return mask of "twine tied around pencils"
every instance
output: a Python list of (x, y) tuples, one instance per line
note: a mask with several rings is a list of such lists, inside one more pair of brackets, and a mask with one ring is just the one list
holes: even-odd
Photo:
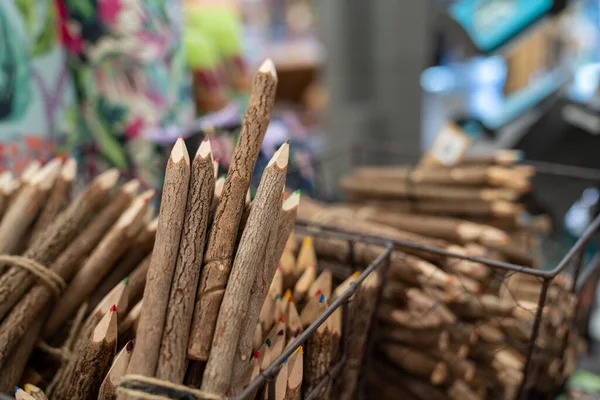
[(0, 255), (0, 264), (6, 264), (20, 268), (21, 268), (34, 275), (50, 289), (55, 298), (59, 298), (67, 286), (66, 282), (59, 275), (32, 259), (20, 256), (8, 255)]

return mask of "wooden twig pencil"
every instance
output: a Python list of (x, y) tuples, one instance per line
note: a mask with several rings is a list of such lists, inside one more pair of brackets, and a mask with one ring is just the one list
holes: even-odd
[(288, 361), (288, 376), (286, 392), (285, 397), (286, 400), (299, 400), (301, 397), (301, 390), (303, 378), (303, 348), (301, 345), (290, 357)]
[[(338, 379), (335, 383), (334, 392), (334, 398), (342, 400), (348, 399), (352, 399), (356, 391), (369, 332), (371, 325), (372, 317), (377, 304), (377, 291), (381, 282), (379, 271), (373, 271), (362, 283), (354, 294), (349, 306), (349, 316), (350, 320), (348, 327), (349, 331), (348, 336), (346, 362)], [(336, 297), (340, 296), (344, 292), (336, 290)], [(363, 369), (362, 373), (367, 373)]]
[(18, 384), (26, 368), (27, 362), (34, 348), (41, 330), (45, 321), (44, 318), (36, 318), (26, 334), (20, 342), (20, 345), (14, 349), (7, 358), (5, 362), (6, 367), (0, 367), (0, 393), (7, 393), (11, 391), (14, 386)]
[(17, 387), (15, 393), (15, 399), (18, 400), (35, 400), (35, 398), (31, 395), (26, 392), (22, 389)]
[(119, 325), (119, 334), (118, 343), (128, 342), (134, 339), (137, 325), (143, 304), (143, 300), (140, 300), (130, 309), (126, 316)]
[[(48, 228), (42, 236), (25, 251), (24, 257), (32, 259), (44, 265), (52, 263), (56, 258), (71, 242), (103, 204), (108, 197), (110, 191), (116, 183), (119, 176), (117, 170), (109, 170), (96, 178), (57, 218)], [(0, 321), (19, 300), (26, 291), (36, 282), (36, 278), (26, 271), (17, 267), (13, 267), (0, 277)], [(0, 344), (0, 365), (2, 365), (4, 353)], [(57, 267), (52, 270), (62, 276)], [(0, 338), (3, 330), (0, 326)]]
[(77, 165), (74, 158), (70, 158), (65, 161), (50, 193), (47, 201), (32, 229), (32, 234), (30, 239), (30, 243), (34, 242), (52, 222), (56, 217), (68, 204), (70, 198), (72, 186), (75, 179), (77, 170)]
[(115, 358), (111, 367), (104, 379), (99, 389), (98, 400), (115, 400), (117, 396), (116, 391), (118, 385), (121, 379), (125, 374), (127, 369), (134, 346), (134, 341), (129, 341), (123, 348)]
[[(156, 217), (145, 226), (127, 251), (117, 263), (88, 301), (90, 308), (94, 308), (103, 297), (116, 285), (123, 279), (132, 273), (153, 249), (158, 221)], [(145, 284), (145, 272), (142, 282), (142, 288), (139, 290), (140, 298)]]
[(83, 323), (78, 334), (74, 339), (71, 352), (74, 356), (69, 359), (68, 362), (62, 364), (53, 381), (52, 390), (48, 393), (54, 398), (64, 398), (68, 397), (71, 389), (70, 384), (76, 371), (78, 356), (83, 350), (89, 338), (100, 322), (114, 305), (116, 308), (116, 312), (118, 320), (122, 320), (125, 316), (128, 305), (128, 286), (125, 279), (111, 291), (98, 305), (90, 314)]
[(183, 383), (187, 365), (187, 346), (194, 309), (194, 304), (206, 240), (207, 226), (210, 208), (214, 191), (214, 175), (212, 153), (209, 140), (205, 139), (201, 144), (192, 163), (191, 179), (180, 247), (172, 283), (165, 323), (165, 334), (163, 334), (156, 376), (157, 378), (177, 383)]
[(277, 83), (277, 76), (272, 60), (266, 60), (260, 67), (254, 78), (252, 89), (237, 144), (231, 159), (232, 160), (224, 186), (222, 195), (218, 203), (207, 244), (196, 302), (194, 321), (188, 348), (188, 357), (197, 360), (207, 360), (213, 338), (215, 324), (232, 265), (240, 221), (244, 210), (247, 191), (249, 187), (252, 174), (269, 121), (271, 109), (274, 102)]
[(71, 382), (71, 397), (75, 399), (96, 399), (103, 380), (110, 368), (116, 350), (117, 330), (117, 318), (116, 307), (113, 307), (98, 324), (78, 357), (75, 370), (76, 371)]
[(316, 278), (316, 264), (308, 265), (296, 283), (294, 287), (293, 294), (293, 300), (297, 303), (302, 302), (306, 296), (312, 284)]
[(234, 262), (231, 273), (219, 312), (209, 359), (205, 370), (202, 390), (221, 395), (225, 395), (229, 388), (233, 371), (234, 358), (245, 316), (249, 307), (248, 303), (252, 286), (247, 282), (253, 282), (259, 273), (259, 269), (265, 262), (266, 247), (268, 238), (264, 233), (275, 229), (278, 223), (276, 219), (279, 214), (287, 170), (289, 153), (289, 146), (286, 141), (276, 152), (264, 170), (246, 227), (242, 236)]
[(523, 160), (524, 156), (523, 152), (520, 150), (499, 150), (489, 155), (473, 156), (468, 156), (462, 159), (460, 164), (466, 164), (489, 165), (493, 164), (504, 165), (511, 165)]
[(0, 219), (3, 217), (9, 205), (12, 196), (16, 188), (17, 183), (11, 171), (6, 171), (0, 175)]
[(29, 183), (25, 185), (11, 204), (0, 223), (0, 254), (12, 254), (18, 247), (36, 217), (46, 202), (48, 194), (52, 188), (61, 168), (61, 160), (56, 158), (42, 168), (34, 175)]
[(67, 289), (56, 304), (44, 329), (44, 337), (52, 338), (60, 327), (89, 295), (100, 282), (116, 261), (127, 249), (143, 226), (144, 219), (149, 200), (154, 194), (153, 189), (141, 194), (123, 214), (90, 255), (81, 268), (73, 278)]
[(178, 254), (183, 225), (190, 179), (190, 160), (183, 139), (179, 138), (173, 148), (167, 165), (155, 243), (146, 280), (144, 303), (138, 324), (139, 328), (136, 340), (136, 345), (128, 369), (128, 373), (153, 377), (156, 371), (166, 315), (170, 290)]
[(38, 400), (48, 400), (48, 399), (44, 392), (38, 387), (32, 384), (25, 384), (24, 386), (24, 390), (35, 399)]
[[(267, 297), (281, 296), (280, 290), (282, 282), (281, 272), (279, 272), (280, 279), (275, 279), (277, 272), (277, 265), (296, 219), (297, 209), (300, 199), (300, 192), (296, 192), (285, 200), (278, 215), (280, 221), (271, 228), (277, 233), (270, 235), (265, 251), (267, 257), (263, 267), (257, 274), (250, 294), (248, 311), (244, 319), (244, 323), (236, 352), (236, 357), (230, 394), (236, 393), (246, 385), (249, 371), (243, 372), (239, 370), (247, 370), (248, 362), (252, 354), (253, 346), (253, 329), (260, 314), (261, 308)], [(269, 292), (274, 281), (280, 287), (273, 292)]]

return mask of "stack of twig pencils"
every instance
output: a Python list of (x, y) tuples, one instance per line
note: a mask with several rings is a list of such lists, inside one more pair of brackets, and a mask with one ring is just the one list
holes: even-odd
[[(377, 338), (376, 362), (369, 376), (370, 388), (383, 398), (451, 399), (514, 398), (521, 381), (540, 291), (540, 283), (533, 278), (520, 273), (508, 275), (475, 262), (412, 247), (401, 247), (392, 251), (382, 304), (378, 311), (380, 325)], [(464, 211), (460, 220), (454, 216), (416, 214), (412, 209), (398, 209), (386, 200), (375, 200), (377, 194), (364, 203), (326, 205), (304, 198), (298, 215), (304, 219), (353, 231), (433, 247), (457, 254), (512, 261), (506, 254), (527, 255), (533, 245), (529, 239), (526, 249), (508, 253), (505, 249), (513, 232), (476, 219), (468, 220)], [(573, 364), (557, 358), (563, 340), (553, 337), (552, 330), (562, 323), (562, 339), (567, 334), (575, 304), (566, 290), (567, 283), (551, 289), (552, 300), (544, 310), (541, 334), (535, 345), (533, 368), (539, 372), (552, 363), (552, 376), (538, 374), (546, 381), (537, 385), (534, 379), (528, 379), (528, 387), (542, 390), (558, 383)], [(350, 253), (355, 261), (367, 265), (383, 251), (383, 247), (358, 243), (351, 250), (344, 241), (324, 237), (315, 238), (316, 253), (322, 258), (347, 262)], [(574, 356), (578, 346), (574, 344), (568, 347)], [(537, 227), (531, 225), (522, 229), (532, 231)], [(529, 279), (524, 285), (518, 279)], [(344, 187), (351, 187), (345, 179)], [(380, 183), (374, 178), (372, 185)], [(573, 343), (580, 342), (573, 337)]]

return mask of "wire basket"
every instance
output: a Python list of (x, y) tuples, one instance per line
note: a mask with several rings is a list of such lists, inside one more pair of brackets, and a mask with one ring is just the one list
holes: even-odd
[[(358, 270), (363, 270), (355, 283), (328, 306), (321, 316), (290, 344), (236, 399), (246, 399), (258, 392), (269, 399), (275, 399), (275, 379), (285, 360), (310, 338), (320, 325), (338, 309), (342, 308), (342, 327), (339, 358), (310, 393), (303, 390), (303, 400), (316, 398), (320, 390), (338, 377), (347, 358), (347, 346), (349, 319), (348, 307), (350, 299), (362, 282), (372, 273), (377, 273), (384, 278), (380, 282), (387, 282), (388, 272), (393, 254), (416, 254), (470, 261), (488, 266), (492, 275), (491, 279), (510, 296), (512, 290), (508, 282), (518, 276), (524, 276), (539, 282), (539, 293), (535, 294), (535, 307), (523, 311), (531, 314), (531, 324), (527, 333), (520, 340), (514, 341), (502, 324), (504, 317), (498, 316), (497, 321), (503, 335), (503, 345), (516, 347), (523, 353), (522, 373), (514, 389), (514, 398), (532, 398), (536, 395), (532, 389), (532, 379), (533, 375), (532, 362), (540, 353), (541, 343), (548, 345), (547, 338), (541, 338), (540, 334), (545, 318), (544, 311), (549, 304), (564, 295), (572, 300), (572, 311), (562, 323), (564, 330), (551, 345), (556, 347), (557, 360), (552, 367), (559, 373), (565, 370), (565, 353), (572, 333), (576, 332), (575, 321), (586, 320), (589, 307), (581, 307), (583, 295), (595, 290), (595, 283), (600, 274), (600, 257), (596, 256), (583, 268), (585, 250), (588, 244), (600, 227), (600, 215), (591, 224), (567, 253), (554, 267), (548, 270), (542, 270), (512, 263), (451, 252), (440, 248), (403, 240), (395, 240), (385, 237), (355, 232), (337, 227), (303, 220), (297, 220), (296, 231), (302, 234), (347, 241), (349, 251), (344, 257), (348, 274)], [(320, 189), (314, 195), (323, 200), (331, 200), (337, 197), (331, 189), (331, 182), (327, 182), (327, 165), (338, 158), (348, 156), (346, 149), (328, 154), (327, 158), (319, 157), (313, 158), (313, 167), (316, 172), (316, 187)], [(356, 397), (365, 397), (366, 377), (365, 371), (370, 371), (373, 358), (379, 356), (374, 349), (377, 339), (380, 320), (375, 312), (372, 319)], [(600, 171), (574, 168), (544, 163), (539, 173), (600, 182)], [(384, 249), (372, 262), (363, 269), (357, 264), (353, 248), (359, 243), (377, 246)], [(352, 165), (364, 164), (364, 152), (375, 149), (352, 149)], [(213, 398), (199, 396), (183, 388), (173, 398), (190, 399)], [(418, 158), (411, 154), (397, 155), (396, 160), (413, 162)], [(378, 309), (386, 286), (382, 284), (378, 289)], [(424, 311), (417, 320), (424, 320), (428, 314), (435, 311), (435, 306)], [(557, 388), (552, 386), (548, 392), (554, 394)], [(290, 170), (288, 174), (294, 175), (299, 171)], [(568, 271), (571, 279), (563, 278)], [(147, 390), (152, 391), (152, 385), (147, 384)], [(438, 301), (434, 304), (443, 305), (443, 301)], [(479, 305), (486, 312), (484, 303)], [(453, 327), (458, 331), (461, 326), (457, 325)], [(465, 293), (470, 292), (463, 287)]]

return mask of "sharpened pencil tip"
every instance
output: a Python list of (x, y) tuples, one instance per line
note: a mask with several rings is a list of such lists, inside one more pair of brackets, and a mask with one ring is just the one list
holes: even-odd
[(260, 357), (260, 351), (256, 350), (258, 351), (255, 351), (253, 356), (255, 359), (259, 359)]
[(319, 289), (315, 292), (315, 296), (317, 297), (321, 295), (322, 295), (322, 291), (323, 290)]
[(282, 330), (280, 330), (277, 334), (277, 336), (283, 336), (284, 331)]
[(285, 323), (285, 316), (281, 316), (280, 321), (281, 323)]
[(286, 358), (283, 362), (283, 364), (287, 364), (288, 363), (288, 359)]
[(323, 294), (322, 293), (319, 299), (319, 304), (322, 304), (325, 300), (325, 295)]
[(183, 159), (187, 160), (189, 163), (189, 155), (184, 141), (182, 137), (179, 137), (172, 149), (170, 157), (174, 162), (178, 162), (182, 160)]
[(267, 346), (268, 347), (272, 346), (271, 345), (271, 339), (269, 338), (268, 337), (265, 341), (265, 343)]
[(261, 65), (259, 68), (259, 72), (263, 73), (267, 73), (272, 74), (273, 78), (277, 79), (277, 74), (275, 66), (273, 62), (270, 58), (267, 58)]
[(109, 310), (109, 312), (116, 312), (117, 308), (116, 309), (116, 305), (113, 304)]
[(129, 278), (127, 277), (125, 277), (122, 282), (123, 282), (124, 285), (128, 285), (129, 281)]
[(20, 387), (18, 386), (14, 386), (14, 393), (18, 392), (20, 389)]
[(357, 271), (352, 274), (352, 278), (357, 279), (360, 275), (360, 273), (361, 272)]
[(297, 354), (303, 354), (303, 346), (300, 346), (297, 350)]

